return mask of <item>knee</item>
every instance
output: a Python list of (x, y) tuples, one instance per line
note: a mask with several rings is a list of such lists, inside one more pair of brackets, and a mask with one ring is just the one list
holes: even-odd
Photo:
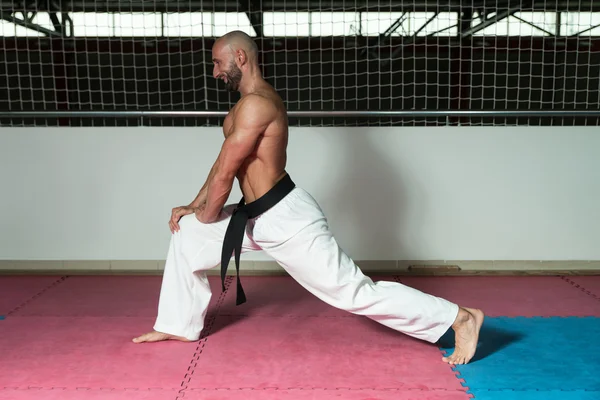
[(178, 225), (179, 225), (179, 229), (177, 232), (176, 239), (184, 241), (192, 240), (190, 241), (195, 242), (199, 240), (209, 239), (210, 235), (211, 229), (209, 224), (205, 224), (199, 221), (195, 215), (196, 214), (189, 214), (180, 218)]
[(200, 223), (197, 219), (194, 214), (182, 216), (178, 222), (178, 228), (173, 234), (171, 238), (173, 242), (178, 244), (178, 247), (185, 246), (187, 247), (187, 242), (194, 242), (194, 239), (197, 238), (200, 232), (199, 227)]
[(205, 224), (199, 221), (194, 214), (190, 214), (181, 218), (179, 223), (180, 229), (174, 234), (172, 238), (174, 246), (178, 253), (186, 262), (193, 271), (212, 269), (220, 262), (221, 248), (221, 242), (218, 238), (218, 231), (212, 224)]
[(188, 214), (179, 219), (179, 229), (172, 236), (172, 240), (175, 246), (186, 258), (194, 256), (199, 249), (199, 247), (204, 245), (206, 241), (204, 237), (206, 236), (204, 225), (196, 218), (194, 214)]
[(179, 227), (180, 227), (180, 231), (187, 231), (191, 227), (194, 225), (199, 225), (203, 224), (199, 221), (194, 213), (190, 214), (188, 214), (181, 217), (178, 223)]

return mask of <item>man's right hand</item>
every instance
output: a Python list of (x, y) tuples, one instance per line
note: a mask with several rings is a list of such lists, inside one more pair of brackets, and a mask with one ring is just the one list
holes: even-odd
[(169, 226), (172, 233), (179, 231), (179, 225), (178, 223), (181, 217), (195, 212), (196, 208), (189, 206), (181, 206), (172, 209), (172, 213), (171, 217), (169, 221)]

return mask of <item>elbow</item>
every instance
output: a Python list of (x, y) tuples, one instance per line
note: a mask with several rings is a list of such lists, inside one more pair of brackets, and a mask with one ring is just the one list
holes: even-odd
[(234, 172), (226, 171), (218, 171), (215, 175), (213, 179), (213, 182), (219, 185), (223, 185), (228, 186), (232, 184), (234, 180), (236, 175)]

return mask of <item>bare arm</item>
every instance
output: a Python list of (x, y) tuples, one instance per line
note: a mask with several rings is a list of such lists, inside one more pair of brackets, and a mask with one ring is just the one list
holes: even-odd
[(234, 180), (239, 169), (245, 160), (254, 150), (258, 140), (275, 116), (275, 108), (265, 99), (256, 95), (249, 95), (240, 106), (235, 115), (230, 134), (224, 142), (220, 153), (215, 164), (215, 171), (208, 184), (206, 202), (200, 221), (204, 223), (211, 223), (218, 219), (221, 210), (230, 195)]
[(206, 201), (209, 182), (213, 179), (217, 169), (217, 163), (215, 162), (212, 167), (208, 176), (204, 184), (196, 197), (189, 205), (189, 206), (194, 208), (198, 208), (203, 205)]

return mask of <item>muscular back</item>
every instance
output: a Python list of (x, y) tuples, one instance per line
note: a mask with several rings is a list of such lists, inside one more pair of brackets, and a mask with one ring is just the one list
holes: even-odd
[(223, 129), (225, 137), (229, 137), (235, 130), (237, 118), (240, 118), (240, 107), (251, 109), (261, 113), (261, 117), (264, 117), (264, 126), (258, 136), (254, 150), (245, 158), (236, 174), (242, 192), (247, 203), (251, 202), (262, 196), (276, 184), (286, 173), (285, 169), (287, 158), (286, 151), (288, 140), (288, 127), (287, 114), (282, 100), (273, 88), (265, 82), (259, 86), (255, 91), (242, 97), (232, 109), (225, 119)]

